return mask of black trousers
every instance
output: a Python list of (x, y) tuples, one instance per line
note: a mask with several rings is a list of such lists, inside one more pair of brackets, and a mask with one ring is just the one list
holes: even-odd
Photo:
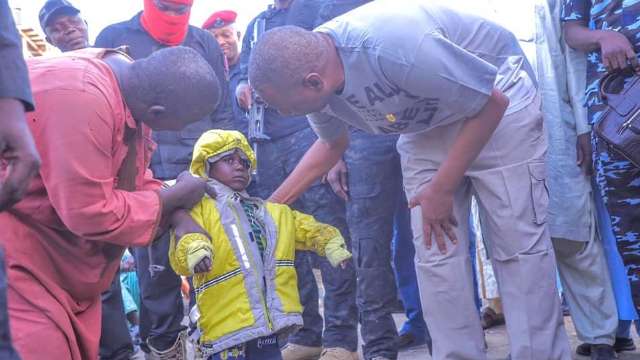
[(134, 349), (128, 328), (122, 297), (119, 270), (115, 275), (108, 290), (102, 294), (102, 317), (100, 347), (100, 359), (117, 360), (124, 360), (129, 359)]

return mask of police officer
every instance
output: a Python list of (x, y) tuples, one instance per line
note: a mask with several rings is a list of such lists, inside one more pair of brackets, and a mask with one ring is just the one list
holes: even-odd
[[(234, 94), (236, 88), (241, 80), (240, 59), (240, 53), (239, 44), (241, 33), (237, 30), (236, 23), (237, 13), (232, 10), (223, 10), (213, 13), (204, 23), (202, 28), (212, 34), (218, 43), (225, 56), (228, 68), (229, 85), (230, 93)], [(245, 110), (239, 106), (238, 102), (233, 97), (231, 101), (233, 110), (233, 128), (242, 132), (246, 137), (247, 133), (247, 120)]]

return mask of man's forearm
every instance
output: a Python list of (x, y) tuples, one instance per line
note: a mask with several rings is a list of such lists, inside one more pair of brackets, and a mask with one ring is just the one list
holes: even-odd
[(563, 31), (565, 40), (570, 47), (582, 51), (587, 52), (600, 49), (600, 41), (603, 30), (590, 30), (582, 21), (568, 21), (563, 24)]
[(341, 158), (348, 146), (348, 135), (346, 135), (330, 143), (318, 139), (309, 149), (293, 171), (270, 197), (270, 201), (287, 204), (291, 204), (318, 179), (327, 173)]
[(487, 103), (476, 116), (465, 121), (446, 158), (432, 180), (431, 185), (438, 191), (452, 194), (459, 185), (467, 170), (489, 140), (500, 122), (509, 103), (508, 98), (498, 90), (494, 89)]

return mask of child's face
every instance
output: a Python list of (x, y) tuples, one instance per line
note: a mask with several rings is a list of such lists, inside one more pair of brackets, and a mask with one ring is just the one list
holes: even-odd
[(250, 180), (250, 176), (249, 172), (250, 168), (250, 164), (248, 160), (244, 159), (236, 152), (223, 157), (210, 166), (209, 177), (213, 178), (225, 185), (236, 191), (243, 191), (248, 185)]

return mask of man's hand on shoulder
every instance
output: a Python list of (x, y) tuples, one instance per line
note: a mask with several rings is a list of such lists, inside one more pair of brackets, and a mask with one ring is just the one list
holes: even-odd
[(210, 196), (215, 197), (215, 193), (210, 189), (205, 179), (191, 175), (187, 170), (179, 175), (174, 185), (161, 189), (159, 194), (163, 204), (164, 213), (169, 216), (174, 210), (179, 208), (186, 209), (191, 209), (201, 200), (206, 193), (210, 194)]

